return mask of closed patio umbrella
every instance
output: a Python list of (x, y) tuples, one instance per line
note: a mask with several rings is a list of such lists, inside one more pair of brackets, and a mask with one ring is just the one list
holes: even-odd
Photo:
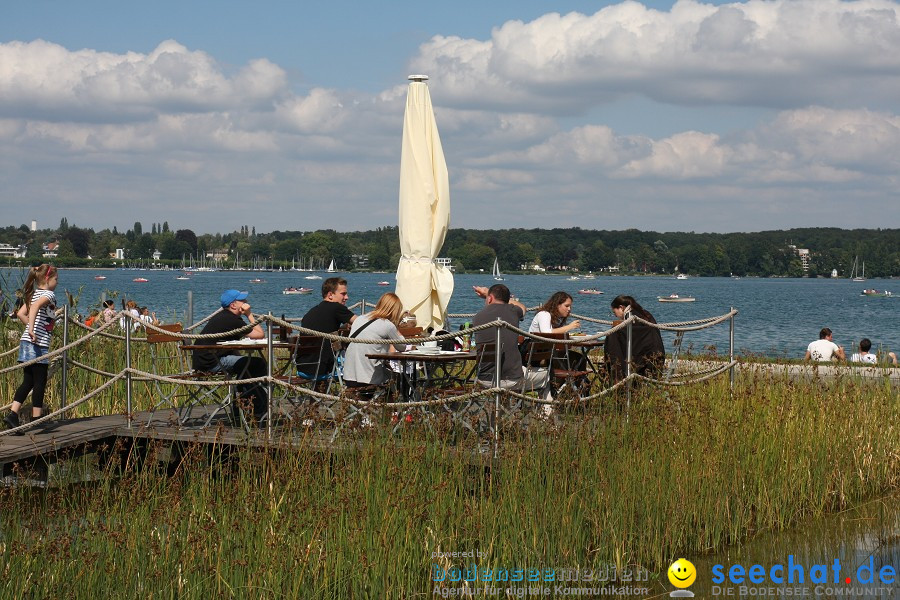
[(445, 327), (445, 315), (454, 287), (452, 275), (448, 268), (435, 263), (435, 259), (442, 248), (449, 225), (450, 209), (449, 178), (425, 75), (411, 75), (409, 84), (402, 139), (399, 198), (399, 236), (402, 256), (398, 266), (396, 292), (406, 309), (415, 314), (418, 327), (440, 329)]

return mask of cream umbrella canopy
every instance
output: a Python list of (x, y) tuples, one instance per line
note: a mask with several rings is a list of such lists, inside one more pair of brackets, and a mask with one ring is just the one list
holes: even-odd
[(398, 266), (396, 292), (406, 309), (415, 314), (418, 327), (439, 329), (445, 326), (447, 306), (452, 295), (454, 284), (452, 275), (448, 268), (435, 263), (435, 259), (443, 245), (449, 224), (450, 211), (449, 178), (429, 92), (424, 75), (411, 75), (409, 83), (402, 139), (399, 197), (399, 236), (402, 255)]

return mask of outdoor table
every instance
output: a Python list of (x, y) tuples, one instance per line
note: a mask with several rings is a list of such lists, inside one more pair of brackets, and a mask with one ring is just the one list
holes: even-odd
[[(454, 372), (451, 367), (454, 363), (465, 363), (478, 360), (478, 353), (471, 351), (445, 351), (434, 349), (421, 349), (399, 352), (373, 353), (365, 355), (370, 359), (390, 361), (394, 360), (400, 362), (404, 367), (404, 374), (406, 364), (412, 364), (409, 392), (404, 399), (409, 402), (422, 400), (425, 388), (429, 386), (440, 387), (451, 380)], [(407, 417), (415, 408), (411, 406), (407, 409), (397, 411), (395, 429), (399, 428)], [(419, 378), (417, 366), (421, 364), (426, 373), (426, 378)], [(438, 372), (439, 368), (443, 368), (443, 377), (434, 377), (430, 375)], [(430, 412), (423, 408), (423, 412)]]
[[(208, 350), (236, 350), (242, 352), (258, 352), (266, 358), (262, 352), (268, 348), (268, 341), (265, 339), (258, 340), (243, 339), (239, 340), (216, 343), (186, 344), (181, 347), (183, 351)], [(245, 371), (235, 375), (236, 379), (232, 381), (229, 387), (229, 393), (217, 403), (218, 407), (209, 417), (205, 425), (208, 426), (212, 419), (219, 411), (224, 410), (232, 403), (234, 394), (233, 385), (245, 376)], [(273, 348), (292, 348), (291, 344), (286, 342), (272, 342)], [(226, 376), (235, 374), (227, 372), (222, 372)]]
[[(404, 365), (412, 363), (410, 387), (410, 396), (406, 400), (421, 400), (423, 388), (429, 384), (434, 385), (439, 385), (446, 382), (452, 374), (447, 367), (458, 362), (465, 362), (477, 360), (477, 352), (462, 351), (424, 350), (420, 348), (415, 350), (365, 354), (366, 357), (374, 360), (397, 361)], [(433, 373), (437, 371), (437, 367), (443, 367), (443, 377), (426, 377), (424, 381), (420, 381), (417, 365), (422, 365), (425, 371), (429, 374), (429, 366), (434, 367)]]

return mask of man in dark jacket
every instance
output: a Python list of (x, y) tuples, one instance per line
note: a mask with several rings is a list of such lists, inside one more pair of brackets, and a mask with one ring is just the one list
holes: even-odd
[[(225, 334), (217, 339), (201, 338), (194, 341), (197, 345), (236, 340), (246, 337), (253, 339), (262, 339), (266, 336), (263, 328), (255, 321), (250, 304), (244, 301), (248, 298), (248, 293), (230, 289), (222, 293), (220, 299), (222, 310), (214, 315), (206, 324), (200, 334)], [(194, 350), (192, 358), (193, 370), (215, 373), (226, 372), (234, 374), (241, 378), (253, 378), (265, 376), (268, 370), (267, 362), (263, 357), (243, 355), (224, 346), (222, 350)], [(239, 386), (240, 396), (252, 398), (254, 415), (257, 420), (261, 420), (268, 410), (268, 398), (264, 387), (258, 383)], [(246, 327), (243, 315), (255, 326), (247, 333), (234, 331)]]

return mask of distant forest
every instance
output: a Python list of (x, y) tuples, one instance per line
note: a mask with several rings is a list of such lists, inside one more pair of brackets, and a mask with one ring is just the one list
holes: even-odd
[[(605, 272), (612, 268), (620, 273), (670, 274), (677, 271), (699, 276), (749, 276), (828, 277), (835, 268), (841, 277), (849, 276), (855, 259), (868, 277), (900, 277), (900, 229), (845, 230), (834, 228), (811, 228), (745, 233), (652, 232), (635, 230), (609, 231), (574, 228), (568, 229), (512, 229), (494, 230), (450, 229), (440, 256), (452, 258), (458, 273), (490, 269), (496, 256), (503, 272), (534, 271), (536, 265), (549, 271)], [(219, 255), (218, 267), (233, 268), (237, 259), (241, 266), (324, 268), (332, 259), (340, 270), (395, 270), (400, 256), (398, 227), (386, 227), (364, 232), (338, 232), (326, 229), (312, 232), (276, 231), (261, 234), (247, 225), (232, 233), (197, 235), (189, 229), (170, 229), (168, 222), (151, 224), (149, 231), (139, 221), (125, 231), (74, 226), (62, 219), (58, 228), (32, 231), (25, 225), (0, 229), (0, 244), (27, 247), (26, 259), (2, 258), (0, 264), (39, 262), (49, 243), (58, 256), (50, 260), (61, 266), (122, 266), (123, 261), (114, 259), (116, 249), (124, 249), (124, 263), (149, 266), (151, 262), (176, 267), (192, 259), (195, 264)], [(798, 249), (809, 250), (806, 271)], [(158, 262), (152, 259), (155, 250), (161, 254)]]

